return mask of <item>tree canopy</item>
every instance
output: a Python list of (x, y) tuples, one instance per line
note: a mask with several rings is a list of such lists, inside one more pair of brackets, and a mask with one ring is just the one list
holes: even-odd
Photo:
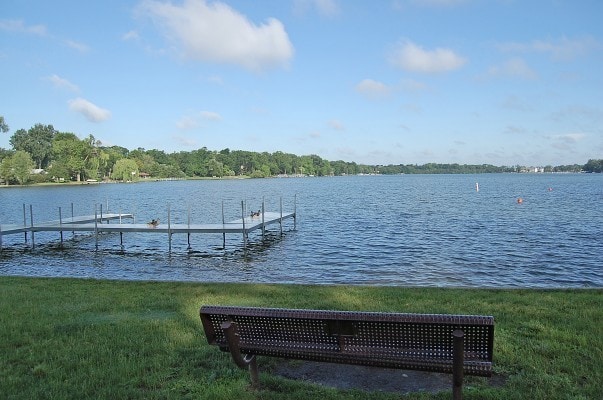
[[(340, 160), (332, 161), (326, 160), (317, 155), (297, 155), (277, 151), (273, 153), (225, 149), (213, 151), (203, 147), (195, 150), (175, 152), (170, 154), (158, 149), (147, 150), (141, 147), (132, 150), (119, 146), (105, 146), (91, 135), (81, 139), (74, 133), (56, 131), (52, 125), (37, 124), (28, 130), (18, 129), (8, 140), (14, 149), (0, 149), (0, 178), (5, 183), (25, 183), (30, 179), (26, 176), (28, 163), (24, 157), (25, 153), (33, 164), (28, 173), (34, 168), (44, 169), (47, 174), (36, 177), (36, 181), (46, 180), (50, 181), (117, 180), (127, 181), (151, 177), (156, 179), (173, 178), (243, 176), (259, 178), (274, 176), (316, 176), (374, 174), (413, 174), (527, 172), (529, 168), (517, 165), (509, 166), (428, 163), (423, 165), (409, 164), (387, 165), (365, 165)], [(603, 160), (589, 160), (586, 165), (545, 166), (540, 169), (545, 172), (603, 172)], [(0, 130), (7, 133), (8, 127), (0, 116)]]

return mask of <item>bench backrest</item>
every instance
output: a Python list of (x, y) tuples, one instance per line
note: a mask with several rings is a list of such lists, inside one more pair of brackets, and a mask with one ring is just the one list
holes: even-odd
[(200, 314), (208, 342), (228, 352), (228, 346), (221, 324), (228, 321), (237, 324), (241, 353), (320, 361), (452, 373), (453, 335), (454, 330), (462, 330), (464, 334), (464, 374), (490, 376), (492, 371), (492, 363), (494, 328), (494, 317), (488, 316), (389, 313), (286, 309), (216, 306), (202, 306)]

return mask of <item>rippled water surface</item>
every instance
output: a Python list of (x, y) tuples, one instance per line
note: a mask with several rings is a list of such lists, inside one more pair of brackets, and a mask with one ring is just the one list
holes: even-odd
[(233, 234), (227, 235), (224, 249), (222, 234), (192, 234), (190, 252), (186, 235), (174, 235), (170, 254), (166, 234), (124, 234), (122, 247), (119, 234), (103, 235), (96, 251), (94, 235), (65, 233), (64, 247), (59, 246), (59, 233), (36, 233), (34, 250), (21, 234), (4, 236), (0, 262), (0, 275), (60, 276), (139, 280), (331, 283), (420, 286), (505, 287), (603, 287), (603, 174), (485, 174), (481, 175), (418, 175), (244, 180), (181, 181), (0, 189), (0, 224), (23, 224), (23, 204), (26, 210), (26, 222), (30, 223), (30, 204), (36, 222), (58, 218), (60, 209), (63, 217), (71, 216), (71, 203), (76, 215), (92, 214), (102, 205), (103, 211), (135, 213), (137, 223), (157, 218), (167, 223), (168, 206), (172, 223), (218, 223), (222, 221), (222, 205), (226, 220), (240, 218), (243, 200), (247, 211), (259, 209), (264, 198), (267, 211), (279, 211), (281, 198), (284, 211), (297, 211), (296, 230), (292, 220), (286, 220), (281, 238), (278, 225), (271, 225), (264, 239), (258, 231), (251, 234), (248, 251), (243, 251), (242, 236)]

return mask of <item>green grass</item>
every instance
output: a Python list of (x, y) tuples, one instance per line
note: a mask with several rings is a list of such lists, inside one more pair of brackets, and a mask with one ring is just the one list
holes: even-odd
[[(250, 390), (248, 373), (237, 368), (227, 354), (207, 345), (198, 316), (199, 306), (209, 304), (398, 312), (456, 313), (494, 315), (496, 320), (494, 361), (496, 374), (506, 378), (504, 386), (491, 387), (484, 378), (467, 377), (464, 393), (466, 399), (603, 399), (603, 290), (483, 290), (340, 286), (168, 283), (0, 277), (0, 397), (10, 399), (78, 399), (89, 398), (168, 399), (309, 399), (399, 399), (400, 394), (338, 390), (282, 378), (266, 372), (261, 374), (262, 390)], [(449, 399), (448, 391), (436, 394), (414, 393), (402, 398), (415, 399)], [(260, 358), (260, 366), (271, 367), (272, 359)]]

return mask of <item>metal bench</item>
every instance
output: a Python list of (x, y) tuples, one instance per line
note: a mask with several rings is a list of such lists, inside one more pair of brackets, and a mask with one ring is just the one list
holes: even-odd
[(235, 363), (240, 367), (249, 369), (253, 386), (258, 388), (259, 382), (256, 356), (267, 356), (293, 359), (449, 373), (453, 374), (453, 399), (462, 399), (463, 375), (491, 376), (494, 333), (494, 317), (488, 316), (420, 314), (310, 310), (217, 306), (201, 306), (200, 316), (209, 344), (218, 346), (223, 351), (230, 352)]

